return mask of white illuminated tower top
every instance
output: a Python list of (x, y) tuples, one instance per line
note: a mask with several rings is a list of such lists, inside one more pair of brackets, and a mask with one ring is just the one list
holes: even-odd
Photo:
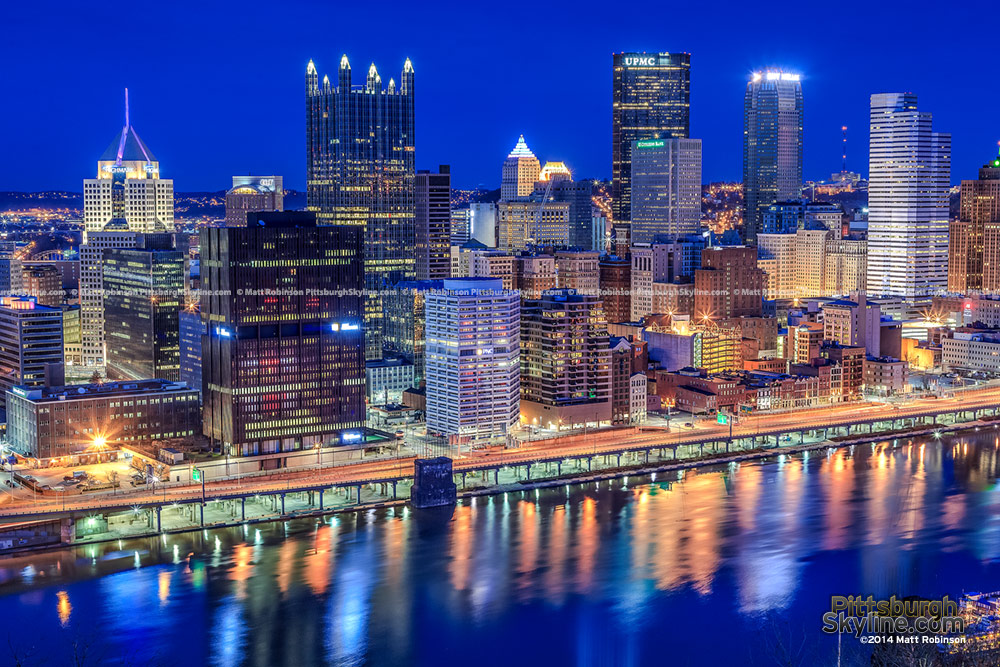
[(145, 233), (173, 231), (174, 226), (173, 195), (173, 182), (169, 179), (160, 179), (158, 160), (137, 134), (130, 122), (128, 92), (126, 88), (125, 97), (125, 121), (121, 130), (98, 160), (96, 178), (84, 180), (84, 212), (85, 232), (116, 231), (129, 231)]
[(521, 135), (516, 145), (504, 161), (502, 170), (501, 201), (511, 201), (529, 196), (532, 192), (540, 173), (540, 162), (525, 143), (523, 135)]

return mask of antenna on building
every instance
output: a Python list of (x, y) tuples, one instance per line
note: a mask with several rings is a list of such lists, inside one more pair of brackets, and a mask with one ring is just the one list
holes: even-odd
[(847, 172), (846, 162), (847, 152), (847, 126), (842, 126), (842, 174)]
[(129, 114), (128, 91), (127, 86), (125, 89), (125, 123), (122, 131), (116, 156), (116, 165), (121, 165), (125, 145), (129, 129)]

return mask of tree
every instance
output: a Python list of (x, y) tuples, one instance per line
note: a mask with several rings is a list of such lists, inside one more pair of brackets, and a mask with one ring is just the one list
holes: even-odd
[(99, 371), (95, 370), (88, 381), (92, 384), (103, 384), (104, 379), (102, 375), (101, 375)]
[(113, 491), (115, 494), (119, 483), (119, 472), (116, 470), (112, 470), (106, 473), (106, 477), (109, 483), (112, 485)]

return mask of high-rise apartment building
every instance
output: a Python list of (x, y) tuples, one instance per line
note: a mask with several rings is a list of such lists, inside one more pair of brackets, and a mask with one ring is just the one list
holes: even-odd
[(283, 180), (281, 176), (248, 176), (233, 176), (232, 188), (226, 192), (225, 207), (225, 218), (227, 227), (240, 226), (246, 226), (248, 213), (256, 212), (283, 211)]
[(637, 140), (632, 147), (631, 180), (631, 243), (651, 243), (655, 240), (671, 241), (680, 236), (699, 233), (701, 224), (701, 184), (702, 148), (700, 139), (674, 139)]
[(144, 235), (142, 247), (109, 249), (103, 255), (104, 318), (107, 376), (115, 380), (136, 380), (156, 378), (173, 382), (180, 381), (179, 313), (183, 307), (186, 259), (186, 251), (174, 248), (172, 235), (166, 234)]
[(803, 146), (803, 99), (800, 75), (779, 71), (755, 72), (747, 84), (744, 102), (743, 180), (744, 190), (743, 236), (747, 242), (754, 243), (757, 235), (763, 228), (763, 214), (771, 204), (799, 197), (802, 184)]
[(84, 179), (84, 209), (85, 243), (89, 233), (105, 230), (114, 221), (113, 229), (120, 231), (146, 232), (173, 231), (174, 225), (173, 180), (160, 178), (160, 167), (156, 158), (136, 133), (130, 122), (127, 89), (126, 92), (124, 126), (98, 160), (96, 178)]
[(932, 131), (932, 114), (917, 110), (917, 95), (909, 93), (872, 94), (870, 112), (868, 266), (867, 292), (871, 295), (893, 295), (912, 300), (930, 297), (947, 288), (950, 167), (951, 136)]
[(364, 86), (352, 88), (350, 64), (345, 54), (341, 59), (335, 87), (326, 76), (321, 82), (311, 60), (306, 71), (306, 128), (308, 209), (315, 213), (320, 224), (356, 225), (362, 229), (364, 242), (363, 262), (366, 294), (364, 306), (366, 358), (375, 359), (382, 356), (383, 311), (380, 294), (399, 282), (415, 278), (414, 182), (415, 178), (414, 135), (414, 71), (409, 58), (405, 61), (399, 85), (391, 78), (385, 88), (374, 64), (369, 67)]
[(426, 295), (426, 402), (428, 432), (484, 440), (504, 437), (518, 424), (520, 397), (520, 298), (517, 292), (505, 289), (501, 280), (493, 278), (444, 280), (444, 289)]
[(539, 161), (525, 143), (523, 135), (521, 134), (515, 146), (504, 161), (502, 168), (501, 201), (511, 201), (526, 197), (532, 193), (541, 170)]
[(948, 291), (961, 294), (983, 291), (991, 293), (1000, 292), (1000, 154), (980, 168), (977, 180), (963, 180), (961, 184), (959, 219), (951, 222), (949, 238)]
[(632, 149), (634, 141), (689, 137), (690, 81), (690, 53), (618, 53), (613, 55), (612, 189), (612, 214), (615, 222), (628, 222), (631, 218), (631, 195)]
[(514, 288), (520, 292), (522, 300), (540, 298), (543, 292), (557, 287), (556, 260), (553, 255), (542, 253), (524, 254), (514, 257)]
[(521, 415), (526, 423), (551, 428), (578, 428), (610, 425), (612, 417), (611, 392), (611, 352), (607, 327), (599, 296), (580, 294), (570, 288), (545, 292), (540, 299), (526, 301), (523, 307), (521, 325)]
[(201, 315), (207, 329), (202, 344), (204, 434), (230, 455), (261, 455), (331, 446), (361, 439), (359, 430), (365, 421), (364, 394), (365, 373), (361, 291), (364, 229), (359, 225), (318, 225), (312, 212), (251, 213), (246, 227), (202, 229), (200, 241), (202, 282)]
[(3, 297), (0, 301), (0, 413), (6, 407), (6, 392), (14, 387), (39, 387), (63, 384), (64, 380), (62, 310), (38, 304), (34, 299), (14, 297)]
[(436, 174), (423, 170), (417, 172), (415, 179), (415, 220), (416, 276), (417, 280), (437, 280), (450, 277), (451, 220), (452, 212), (450, 208), (451, 186), (450, 167), (442, 164)]

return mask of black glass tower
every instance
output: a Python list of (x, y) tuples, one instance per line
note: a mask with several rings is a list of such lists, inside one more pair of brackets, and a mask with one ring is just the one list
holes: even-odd
[(633, 141), (689, 137), (690, 79), (690, 53), (619, 53), (613, 55), (613, 133), (612, 156), (612, 214), (615, 222), (628, 222), (631, 214), (631, 152)]
[(310, 61), (306, 75), (306, 124), (308, 209), (316, 213), (319, 224), (353, 225), (361, 228), (364, 241), (366, 355), (368, 359), (381, 358), (383, 322), (380, 292), (415, 276), (416, 257), (415, 250), (414, 188), (415, 170), (414, 147), (414, 72), (410, 61), (406, 59), (399, 84), (391, 79), (385, 88), (374, 64), (370, 66), (364, 86), (352, 87), (350, 65), (345, 54), (341, 60), (335, 88), (326, 76), (320, 83), (315, 66)]
[(314, 214), (306, 212), (248, 213), (248, 227), (202, 229), (200, 236), (202, 284), (201, 315), (207, 329), (202, 341), (203, 431), (218, 447), (232, 455), (260, 455), (338, 445), (358, 437), (364, 422), (365, 363), (362, 318), (362, 228), (357, 225), (317, 225)]

